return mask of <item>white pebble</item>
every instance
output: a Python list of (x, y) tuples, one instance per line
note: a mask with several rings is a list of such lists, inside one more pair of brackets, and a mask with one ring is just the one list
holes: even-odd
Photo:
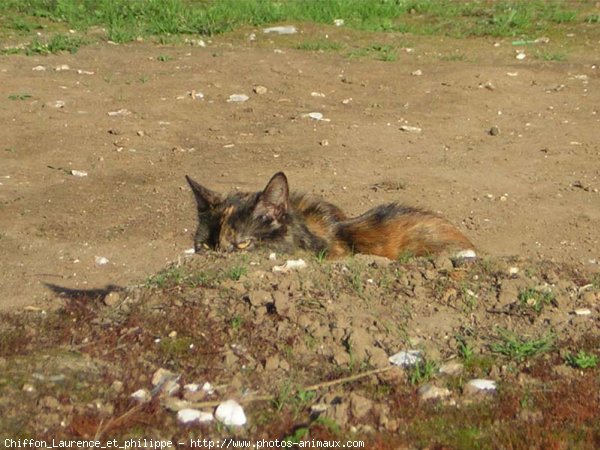
[(401, 351), (389, 357), (389, 361), (393, 364), (402, 367), (408, 367), (413, 366), (422, 360), (421, 351), (417, 350), (407, 350), (405, 351)]
[(476, 252), (472, 249), (464, 249), (466, 250), (462, 250), (456, 253), (455, 257), (458, 258), (475, 258), (477, 257)]
[(230, 102), (244, 102), (248, 100), (249, 98), (247, 95), (243, 94), (233, 94), (231, 95), (230, 95), (227, 101)]
[(265, 33), (287, 34), (293, 34), (297, 33), (297, 31), (296, 27), (292, 26), (274, 26), (276, 27), (271, 27), (263, 29), (264, 34)]
[(40, 65), (33, 67), (32, 70), (35, 71), (45, 71), (46, 69), (46, 67), (41, 65)]
[(303, 269), (307, 267), (307, 263), (302, 259), (296, 260), (287, 260), (285, 264), (280, 266), (274, 266), (272, 269), (273, 272), (278, 272), (287, 273), (293, 270), (299, 270)]
[(177, 421), (183, 424), (200, 423), (204, 423), (209, 422), (213, 420), (213, 414), (189, 408), (181, 409), (177, 414)]
[(575, 315), (580, 316), (584, 316), (591, 315), (591, 310), (587, 308), (579, 308), (574, 311)]
[(401, 127), (400, 125), (400, 130), (405, 132), (416, 133), (421, 133), (422, 131), (423, 130), (419, 127), (406, 125), (402, 125)]
[(108, 258), (101, 256), (96, 256), (95, 259), (95, 264), (100, 266), (108, 264), (109, 260)]
[(470, 386), (475, 389), (480, 390), (496, 390), (497, 388), (496, 382), (492, 380), (482, 379), (473, 379), (468, 382), (467, 385)]
[(88, 173), (86, 171), (76, 170), (71, 170), (71, 175), (78, 177), (84, 177), (88, 176)]
[(215, 418), (222, 423), (227, 426), (240, 426), (245, 425), (247, 421), (243, 408), (234, 400), (228, 400), (221, 403), (216, 409), (215, 414)]
[(151, 398), (151, 396), (149, 392), (145, 389), (140, 389), (131, 394), (131, 397), (135, 400), (140, 403), (144, 403), (148, 402)]
[(344, 24), (344, 19), (334, 19), (334, 25), (338, 27), (343, 26)]
[(123, 108), (116, 111), (112, 111), (108, 112), (108, 115), (112, 117), (119, 116), (126, 116), (131, 114), (131, 111), (128, 110), (124, 108)]

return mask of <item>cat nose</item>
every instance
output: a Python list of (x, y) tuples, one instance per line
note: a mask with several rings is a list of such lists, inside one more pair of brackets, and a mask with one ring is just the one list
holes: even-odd
[(219, 250), (223, 252), (231, 252), (234, 250), (234, 246), (232, 243), (226, 242), (221, 242), (218, 247)]

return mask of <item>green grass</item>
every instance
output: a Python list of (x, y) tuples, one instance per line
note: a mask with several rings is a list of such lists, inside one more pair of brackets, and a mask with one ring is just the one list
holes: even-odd
[(28, 99), (32, 97), (30, 94), (26, 93), (19, 93), (17, 94), (11, 94), (7, 97), (11, 100), (24, 100)]
[(545, 306), (552, 304), (555, 300), (555, 294), (549, 291), (540, 291), (532, 288), (528, 288), (520, 292), (518, 296), (519, 302), (524, 306), (532, 309), (536, 312), (539, 313), (543, 310)]
[(567, 58), (566, 54), (562, 52), (539, 51), (538, 51), (534, 53), (535, 58), (545, 61), (565, 61)]
[(551, 350), (553, 346), (553, 336), (549, 335), (535, 339), (528, 339), (517, 335), (505, 329), (499, 329), (497, 342), (491, 344), (490, 348), (492, 352), (505, 356), (517, 362), (521, 362), (526, 359)]
[(54, 34), (49, 40), (45, 41), (35, 37), (24, 49), (25, 54), (30, 55), (44, 55), (62, 52), (76, 53), (79, 48), (84, 42), (83, 38), (68, 35)]
[(337, 51), (343, 49), (344, 47), (343, 43), (323, 39), (321, 40), (315, 40), (305, 41), (295, 46), (295, 48), (302, 50), (313, 51)]
[[(107, 38), (116, 42), (132, 41), (140, 36), (163, 36), (186, 34), (216, 35), (244, 26), (257, 26), (288, 21), (321, 23), (331, 25), (334, 19), (344, 19), (346, 27), (370, 31), (391, 31), (456, 36), (512, 36), (535, 37), (552, 27), (568, 24), (598, 23), (598, 16), (590, 3), (583, 0), (568, 2), (564, 0), (546, 1), (488, 1), (478, 0), (467, 2), (448, 0), (408, 0), (400, 1), (378, 0), (313, 0), (309, 1), (293, 0), (282, 1), (270, 0), (230, 0), (208, 1), (174, 0), (5, 0), (0, 3), (0, 14), (7, 18), (3, 25), (5, 29), (25, 33), (55, 25), (85, 31), (92, 27), (105, 27)], [(393, 58), (389, 52), (381, 58)]]
[(580, 350), (577, 354), (568, 354), (565, 359), (565, 362), (570, 366), (574, 368), (582, 369), (586, 369), (593, 368), (597, 367), (599, 361), (599, 357), (597, 355)]
[(230, 279), (234, 281), (238, 281), (241, 277), (247, 274), (247, 268), (243, 266), (239, 265), (240, 266), (235, 266), (225, 272), (225, 277)]

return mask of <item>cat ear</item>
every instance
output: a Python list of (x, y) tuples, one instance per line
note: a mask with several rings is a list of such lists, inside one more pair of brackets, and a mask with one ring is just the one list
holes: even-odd
[(278, 220), (287, 212), (289, 205), (289, 188), (287, 178), (283, 172), (277, 172), (271, 179), (263, 191), (259, 196), (257, 204), (254, 213), (255, 216), (266, 216), (274, 220)]
[(222, 201), (221, 195), (204, 187), (186, 175), (185, 177), (193, 192), (197, 203), (198, 211), (203, 212), (221, 203)]

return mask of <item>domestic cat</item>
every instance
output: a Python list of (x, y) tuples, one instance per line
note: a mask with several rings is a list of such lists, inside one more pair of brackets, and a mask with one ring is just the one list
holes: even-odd
[(264, 245), (286, 252), (302, 249), (336, 258), (356, 253), (372, 254), (394, 259), (406, 253), (418, 256), (438, 254), (444, 251), (473, 250), (474, 246), (455, 226), (434, 213), (393, 203), (378, 206), (357, 217), (348, 218), (341, 209), (317, 196), (290, 193), (287, 178), (283, 172), (278, 172), (270, 180), (264, 190), (252, 193), (232, 193), (225, 197), (201, 185), (186, 175), (187, 180), (196, 198), (199, 222), (194, 241), (196, 250), (211, 249), (223, 251), (249, 250), (258, 245)]

